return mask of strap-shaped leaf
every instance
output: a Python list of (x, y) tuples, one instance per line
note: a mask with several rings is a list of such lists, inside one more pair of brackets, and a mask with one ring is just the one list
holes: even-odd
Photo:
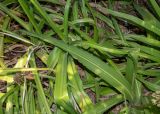
[(157, 0), (148, 0), (152, 6), (154, 10), (159, 17), (160, 19), (160, 8), (156, 1)]
[(106, 15), (111, 14), (113, 16), (118, 17), (118, 18), (127, 20), (134, 24), (135, 24), (146, 29), (147, 30), (148, 30), (158, 35), (159, 37), (160, 35), (160, 29), (155, 26), (154, 25), (147, 22), (137, 17), (124, 13), (118, 12), (119, 11), (114, 11), (110, 9), (107, 9), (101, 6), (101, 5), (92, 4), (91, 3), (92, 7), (96, 7), (99, 11)]
[(51, 27), (58, 35), (61, 39), (64, 39), (64, 36), (58, 27), (56, 23), (52, 21), (52, 20), (48, 15), (43, 9), (37, 0), (30, 0), (35, 7), (38, 11), (48, 23)]
[(99, 76), (108, 83), (112, 86), (118, 90), (127, 97), (127, 98), (131, 100), (133, 98), (132, 93), (131, 86), (126, 79), (111, 67), (104, 62), (102, 60), (95, 56), (91, 54), (86, 51), (76, 47), (72, 46), (70, 46), (59, 40), (54, 39), (50, 37), (45, 37), (42, 35), (40, 35), (23, 31), (25, 33), (29, 35), (33, 36), (42, 40), (46, 42), (56, 46), (68, 52), (76, 59), (86, 67), (90, 70), (92, 71)]
[(76, 114), (76, 113), (73, 108), (71, 104), (67, 88), (67, 54), (63, 53), (61, 53), (60, 56), (56, 69), (56, 75), (54, 94), (55, 103), (58, 105), (63, 107), (65, 111), (70, 112), (68, 113)]
[(48, 67), (53, 69), (56, 65), (58, 61), (58, 57), (59, 58), (62, 51), (58, 48), (55, 47), (50, 53), (47, 60), (47, 65)]
[(30, 9), (28, 3), (24, 0), (18, 0), (19, 3), (26, 14), (30, 21), (34, 27), (36, 31), (36, 32), (40, 33), (40, 31), (39, 27), (38, 27), (33, 15), (33, 13)]
[(132, 98), (130, 85), (126, 79), (121, 75), (118, 74), (120, 73), (118, 73), (111, 67), (102, 61), (102, 60), (83, 50), (72, 46), (68, 46), (68, 49), (64, 51), (67, 51), (76, 59), (90, 70), (99, 76), (108, 83), (114, 87), (122, 93), (126, 95), (126, 97), (131, 99)]
[[(50, 111), (50, 107), (47, 100), (45, 95), (44, 92), (41, 82), (40, 78), (39, 77), (39, 73), (37, 71), (33, 71), (34, 76), (36, 85), (38, 92), (38, 96), (39, 96), (41, 100), (45, 110), (47, 114), (52, 114), (51, 109)], [(36, 68), (35, 58), (34, 55), (32, 55), (30, 61), (30, 66)]]
[(138, 80), (142, 82), (146, 87), (152, 91), (159, 91), (160, 90), (160, 86), (158, 84), (152, 83), (148, 81), (143, 79), (144, 78), (138, 77)]
[[(123, 101), (123, 97), (121, 95), (117, 95), (113, 97), (108, 100), (103, 101), (96, 104), (95, 106), (96, 114), (102, 114), (107, 110), (119, 103)], [(92, 112), (92, 110), (88, 110), (88, 111), (83, 114), (91, 114)]]
[(83, 89), (83, 85), (77, 70), (73, 60), (70, 56), (68, 59), (68, 71), (67, 69), (68, 73), (68, 77), (71, 85), (71, 90), (73, 94), (73, 97), (74, 95), (76, 101), (81, 109), (82, 112), (84, 112), (89, 109), (92, 108), (93, 111), (93, 104), (91, 100), (88, 96)]
[(12, 10), (11, 10), (6, 7), (1, 3), (0, 4), (0, 10), (1, 10), (6, 13), (11, 17), (14, 19), (22, 26), (27, 30), (30, 30), (30, 28), (28, 24), (28, 23), (25, 22), (20, 18), (13, 13)]

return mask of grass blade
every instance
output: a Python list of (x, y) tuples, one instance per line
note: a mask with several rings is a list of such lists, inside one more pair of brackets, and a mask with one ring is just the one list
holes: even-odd
[[(3, 58), (0, 58), (0, 66), (4, 68), (5, 68), (4, 60), (3, 55), (4, 57), (4, 35), (0, 35), (0, 56)], [(2, 29), (7, 29), (10, 19), (9, 17), (5, 17), (2, 27)]]
[[(111, 98), (108, 100), (100, 102), (99, 103), (95, 105), (96, 114), (102, 114), (107, 110), (119, 103), (123, 101), (123, 97), (120, 95), (116, 95), (118, 96), (113, 96), (115, 97)], [(92, 114), (89, 112), (91, 112), (89, 109), (88, 111), (83, 114)]]
[(67, 0), (65, 7), (64, 16), (64, 36), (65, 36), (64, 40), (68, 42), (68, 24), (69, 14), (71, 2), (71, 0)]
[[(116, 34), (117, 34), (124, 44), (125, 43), (126, 43), (125, 39), (121, 30), (118, 23), (117, 24), (117, 20), (113, 17), (111, 17), (112, 22), (115, 29), (114, 29)], [(113, 3), (109, 0), (109, 8), (113, 10)], [(106, 10), (107, 10), (107, 9), (106, 8)]]
[[(37, 72), (38, 71), (33, 71), (34, 76), (36, 84), (38, 90), (38, 94), (40, 97), (43, 104), (44, 108), (47, 113), (48, 114), (52, 114), (51, 110), (50, 109), (49, 105), (45, 96), (43, 88), (40, 80), (39, 75)], [(34, 56), (33, 54), (30, 61), (31, 67), (32, 67), (36, 68), (36, 65)]]
[(73, 60), (70, 56), (68, 59), (68, 75), (71, 86), (71, 90), (73, 94), (73, 97), (74, 95), (76, 101), (81, 109), (82, 112), (84, 112), (88, 110), (89, 109), (95, 110), (93, 108), (93, 104), (91, 100), (87, 95), (83, 89), (82, 81), (81, 80), (75, 65)]
[(152, 6), (154, 10), (160, 19), (160, 8), (156, 1), (154, 0), (148, 0)]
[(63, 107), (65, 111), (70, 112), (68, 113), (76, 114), (76, 113), (72, 107), (69, 96), (67, 86), (67, 54), (63, 53), (61, 53), (58, 64), (57, 63), (56, 72), (56, 77), (54, 91), (54, 95), (55, 103), (58, 105)]
[(36, 31), (36, 32), (40, 33), (40, 30), (38, 26), (37, 25), (36, 21), (35, 21), (33, 13), (30, 9), (28, 3), (24, 0), (18, 0), (18, 1), (23, 9), (25, 13), (34, 27)]
[(118, 17), (122, 19), (124, 19), (130, 21), (132, 23), (144, 28), (147, 30), (148, 30), (158, 35), (159, 37), (160, 35), (160, 29), (155, 26), (152, 24), (148, 23), (145, 21), (141, 19), (131, 15), (115, 11), (111, 10), (112, 9), (107, 9), (99, 5), (93, 4), (90, 5), (94, 7), (95, 7), (104, 14), (107, 15), (109, 14), (113, 16)]
[(43, 17), (51, 27), (58, 35), (60, 38), (64, 40), (64, 35), (63, 34), (59, 29), (56, 23), (53, 21), (52, 20), (48, 15), (42, 8), (37, 0), (30, 0), (35, 7), (38, 11)]
[(133, 98), (131, 90), (131, 86), (128, 82), (123, 76), (119, 75), (119, 73), (115, 72), (115, 70), (98, 58), (87, 52), (83, 50), (73, 46), (70, 46), (60, 41), (49, 37), (44, 39), (42, 35), (38, 35), (33, 33), (24, 32), (27, 34), (33, 36), (42, 40), (46, 42), (56, 46), (68, 52), (76, 59), (85, 66), (99, 76), (104, 80), (110, 84), (122, 93), (126, 95), (127, 98), (131, 100)]
[(138, 80), (142, 82), (146, 87), (152, 91), (159, 91), (160, 90), (160, 86), (158, 85), (145, 80), (142, 78), (138, 78)]
[(26, 30), (30, 30), (30, 28), (28, 24), (21, 19), (15, 15), (14, 14), (12, 11), (13, 10), (11, 10), (6, 7), (1, 3), (0, 4), (0, 9), (6, 13), (11, 17), (15, 19), (16, 21), (22, 25), (22, 28), (23, 26)]

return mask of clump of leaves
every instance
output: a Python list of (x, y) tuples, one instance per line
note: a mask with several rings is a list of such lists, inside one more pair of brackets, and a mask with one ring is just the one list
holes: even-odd
[[(88, 114), (92, 113), (97, 114), (104, 114), (107, 110), (110, 114), (112, 111), (112, 107), (123, 104), (124, 106), (118, 110), (121, 113), (150, 113), (155, 112), (154, 108), (150, 107), (150, 97), (145, 97), (143, 89), (148, 92), (151, 91), (155, 92), (160, 89), (159, 80), (159, 61), (160, 54), (159, 50), (160, 22), (158, 21), (160, 8), (155, 0), (149, 0), (152, 7), (151, 11), (132, 2), (123, 2), (124, 4), (134, 4), (133, 8), (140, 14), (141, 18), (114, 10), (114, 2), (109, 0), (105, 2), (101, 0), (98, 4), (90, 3), (86, 0), (73, 1), (69, 0), (65, 1), (41, 0), (3, 0), (0, 4), (0, 11), (2, 12), (3, 20), (0, 29), (0, 75), (1, 75), (0, 79), (7, 82), (7, 88), (6, 92), (0, 94), (0, 113), (23, 113), (30, 114), (35, 113), (50, 114), (54, 113), (61, 114), (80, 114), (78, 113)], [(11, 68), (5, 64), (5, 59), (3, 58), (5, 55), (4, 47), (8, 42), (13, 43), (22, 43), (29, 48), (24, 53), (24, 55), (17, 59), (16, 64)], [(121, 26), (116, 17), (127, 23), (131, 23), (146, 30), (146, 34), (126, 34), (122, 32)], [(93, 103), (91, 97), (84, 91), (89, 88), (95, 95), (96, 103)], [(30, 74), (26, 74), (19, 77), (14, 77), (17, 72), (25, 73), (26, 72), (30, 72)], [(103, 101), (99, 100), (101, 97), (112, 96), (108, 99)], [(18, 27), (14, 30), (13, 27), (14, 23)], [(15, 79), (22, 83), (15, 84)], [(32, 80), (27, 79), (31, 73)], [(44, 74), (40, 73), (40, 71), (46, 71)], [(81, 72), (77, 69), (81, 67)], [(156, 12), (154, 14), (150, 13), (154, 11)], [(37, 64), (38, 60), (41, 65)], [(83, 73), (84, 79), (81, 78)], [(56, 109), (52, 107), (56, 105)]]

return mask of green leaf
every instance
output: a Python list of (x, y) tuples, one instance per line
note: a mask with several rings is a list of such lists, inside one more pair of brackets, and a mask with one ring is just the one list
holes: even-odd
[(120, 17), (118, 18), (125, 20), (123, 19), (130, 21), (130, 22), (146, 29), (147, 30), (148, 30), (158, 35), (159, 37), (160, 35), (160, 29), (155, 26), (154, 25), (147, 22), (141, 19), (131, 15), (125, 13), (117, 12), (119, 11), (114, 11), (110, 9), (105, 10), (107, 9), (99, 5), (91, 4), (94, 8), (95, 7), (101, 12), (106, 15), (110, 14), (111, 15), (116, 17)]
[[(96, 104), (95, 106), (96, 114), (102, 114), (106, 111), (110, 109), (110, 108), (123, 101), (123, 97), (121, 95), (117, 95), (113, 97), (108, 100), (104, 101), (102, 101)], [(88, 111), (83, 114), (91, 114), (91, 112), (93, 111), (89, 110)]]
[(64, 35), (63, 34), (58, 27), (58, 25), (53, 21), (52, 20), (47, 13), (43, 10), (41, 6), (37, 0), (30, 0), (35, 7), (38, 11), (43, 17), (53, 30), (57, 33), (60, 38), (64, 40)]
[(74, 110), (70, 101), (69, 95), (68, 92), (67, 75), (67, 54), (65, 53), (61, 53), (60, 56), (58, 63), (56, 67), (56, 77), (55, 81), (54, 94), (54, 98), (55, 102), (58, 106), (62, 106), (64, 109), (66, 111), (73, 114), (76, 114), (75, 110)]
[(108, 83), (114, 87), (127, 97), (128, 99), (132, 100), (133, 97), (132, 94), (131, 86), (125, 78), (114, 70), (113, 68), (108, 65), (100, 59), (98, 57), (94, 56), (86, 51), (83, 50), (73, 46), (70, 46), (66, 44), (61, 41), (48, 37), (44, 39), (42, 35), (38, 35), (33, 33), (24, 32), (27, 34), (33, 36), (42, 40), (46, 42), (56, 46), (68, 52), (69, 53), (76, 59), (90, 70), (95, 73), (95, 74), (99, 76)]
[(76, 67), (72, 58), (70, 56), (68, 59), (68, 76), (71, 86), (71, 90), (75, 99), (79, 106), (82, 112), (84, 112), (91, 108), (93, 109), (91, 110), (95, 110), (93, 108), (93, 104), (91, 100), (88, 96), (83, 89), (82, 80), (81, 80)]
[(28, 2), (27, 4), (26, 0), (18, 0), (18, 1), (23, 9), (25, 13), (31, 22), (37, 32), (40, 33), (40, 30), (38, 26), (37, 25), (36, 21), (35, 21), (33, 13), (29, 7)]
[(25, 22), (13, 13), (12, 10), (11, 10), (6, 7), (1, 3), (0, 4), (0, 8), (3, 12), (7, 13), (10, 17), (14, 18), (18, 23), (21, 23), (19, 24), (23, 26), (21, 27), (24, 27), (26, 30), (30, 30), (29, 24)]
[(129, 50), (125, 49), (127, 50), (123, 49), (109, 48), (106, 46), (104, 46), (100, 44), (89, 42), (79, 42), (76, 44), (75, 45), (83, 46), (81, 47), (85, 46), (83, 47), (88, 46), (90, 47), (98, 50), (101, 51), (109, 52), (110, 53), (120, 55), (124, 55), (130, 53), (128, 52), (133, 50)]
[(156, 1), (157, 0), (148, 0), (152, 6), (154, 10), (159, 17), (160, 19), (160, 8)]
[[(52, 114), (51, 109), (50, 111), (50, 107), (47, 100), (45, 95), (44, 92), (41, 82), (39, 75), (37, 71), (33, 71), (34, 76), (37, 89), (38, 89), (38, 94), (40, 97), (43, 104), (44, 108), (47, 113), (48, 114)], [(31, 68), (32, 67), (36, 68), (35, 58), (33, 54), (30, 61)]]
[(130, 35), (125, 36), (131, 38), (137, 41), (141, 42), (145, 44), (147, 44), (151, 46), (160, 47), (160, 41), (156, 39), (147, 38), (147, 37), (140, 35), (128, 34)]
[(69, 19), (68, 21), (69, 17), (69, 14), (71, 2), (71, 0), (67, 0), (65, 7), (64, 16), (64, 24), (63, 22), (64, 26), (64, 31), (65, 41), (68, 41), (68, 23)]
[(58, 48), (56, 46), (50, 53), (47, 60), (47, 65), (48, 67), (53, 69), (56, 65), (60, 56), (62, 51)]
[(12, 37), (13, 37), (18, 40), (19, 40), (28, 44), (35, 45), (27, 39), (12, 32), (5, 30), (1, 30), (4, 32), (0, 32), (0, 34), (6, 35)]
[(138, 80), (142, 82), (149, 90), (154, 91), (159, 91), (160, 90), (160, 86), (158, 85), (145, 80), (142, 78), (138, 78)]

